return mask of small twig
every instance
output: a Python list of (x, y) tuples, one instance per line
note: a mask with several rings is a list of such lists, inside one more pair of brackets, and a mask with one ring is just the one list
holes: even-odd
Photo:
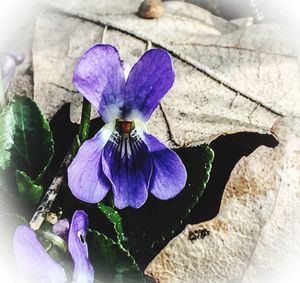
[(41, 203), (38, 207), (30, 222), (30, 227), (34, 230), (38, 230), (42, 224), (46, 217), (54, 201), (65, 178), (65, 172), (67, 168), (70, 164), (72, 159), (72, 154), (70, 153), (69, 152), (63, 161), (59, 170), (54, 178), (45, 195)]

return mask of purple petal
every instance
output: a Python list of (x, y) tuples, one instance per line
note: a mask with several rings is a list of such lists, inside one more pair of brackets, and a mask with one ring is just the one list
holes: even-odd
[(109, 122), (119, 117), (120, 115), (120, 107), (122, 107), (124, 102), (123, 92), (125, 83), (124, 75), (118, 52), (112, 45), (97, 44), (84, 53), (77, 63), (74, 73), (73, 82), (75, 86), (84, 97), (94, 105), (102, 117), (105, 122)]
[(0, 56), (0, 79), (2, 79), (3, 88), (4, 92), (6, 92), (8, 88), (9, 83), (13, 76), (16, 70), (16, 63), (13, 57), (7, 54)]
[(102, 157), (103, 163), (103, 169), (106, 175), (110, 180), (113, 186), (112, 185), (115, 206), (121, 209), (127, 206), (130, 206), (134, 208), (139, 208), (144, 204), (148, 196), (148, 189), (152, 168), (152, 164), (147, 147), (138, 134), (136, 130), (132, 130), (128, 138), (126, 137), (115, 130), (111, 138), (104, 148)]
[(158, 198), (163, 200), (171, 198), (175, 196), (184, 188), (186, 181), (187, 177), (187, 173), (185, 168), (182, 162), (176, 153), (164, 145), (152, 135), (144, 133), (143, 138), (144, 142), (146, 143), (151, 154), (151, 157), (153, 161), (153, 170), (150, 184), (149, 189), (152, 194)]
[(68, 169), (68, 184), (74, 196), (83, 201), (91, 203), (97, 203), (105, 197), (111, 186), (109, 181), (103, 172), (101, 162), (102, 149), (113, 131), (109, 128), (115, 126), (113, 125), (107, 124), (95, 135), (93, 139), (85, 141), (81, 146), (77, 154)]
[(0, 55), (0, 67), (1, 77), (3, 85), (4, 92), (7, 90), (9, 83), (15, 73), (16, 69), (16, 66), (20, 64), (24, 61), (25, 58), (23, 54), (10, 54), (7, 53)]
[(88, 283), (94, 281), (94, 271), (92, 266), (88, 258), (88, 248), (86, 240), (86, 236), (88, 227), (88, 220), (87, 216), (85, 212), (80, 210), (76, 210), (74, 214), (72, 220), (68, 240), (68, 248), (74, 262), (73, 283)]
[(52, 233), (53, 233), (58, 236), (65, 240), (67, 240), (70, 224), (68, 219), (65, 218), (65, 219), (58, 220), (52, 227)]
[(13, 57), (15, 61), (17, 66), (23, 63), (25, 59), (25, 55), (22, 53), (13, 53), (15, 54), (11, 54), (9, 55)]
[(67, 281), (66, 275), (64, 269), (60, 265), (53, 261), (51, 257), (49, 256), (40, 243), (32, 229), (24, 225), (20, 225), (17, 229), (14, 236), (14, 251), (18, 268), (22, 276), (23, 276), (31, 282), (37, 282), (58, 283)]
[(138, 118), (144, 121), (148, 120), (162, 98), (172, 86), (174, 81), (174, 72), (171, 58), (168, 52), (162, 49), (151, 49), (145, 53), (133, 67), (129, 75), (125, 88), (125, 103), (122, 114), (123, 118), (131, 119)]

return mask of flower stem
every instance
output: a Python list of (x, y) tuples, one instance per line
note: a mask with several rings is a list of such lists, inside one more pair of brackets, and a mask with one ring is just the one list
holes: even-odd
[(83, 101), (82, 109), (81, 122), (78, 136), (81, 143), (82, 143), (88, 138), (90, 125), (91, 106), (87, 99), (84, 98)]
[(91, 104), (84, 98), (82, 107), (81, 124), (80, 123), (79, 131), (74, 140), (72, 144), (71, 148), (68, 152), (61, 165), (53, 180), (47, 190), (41, 202), (33, 216), (30, 222), (30, 227), (34, 230), (38, 230), (42, 224), (50, 210), (52, 205), (56, 198), (60, 188), (65, 180), (66, 172), (67, 169), (78, 150), (80, 145), (88, 138), (90, 124)]

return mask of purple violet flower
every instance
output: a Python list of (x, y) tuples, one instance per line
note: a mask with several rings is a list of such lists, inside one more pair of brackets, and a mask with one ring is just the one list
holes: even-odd
[(170, 55), (164, 49), (151, 49), (144, 54), (129, 72), (124, 63), (120, 59), (117, 49), (111, 45), (97, 44), (84, 53), (77, 63), (74, 74), (73, 83), (79, 91), (97, 110), (106, 124), (101, 129), (93, 138), (84, 142), (80, 148), (76, 156), (68, 169), (68, 183), (72, 192), (78, 199), (91, 203), (97, 203), (103, 199), (111, 187), (112, 188), (116, 207), (123, 208), (130, 206), (134, 208), (139, 208), (145, 203), (149, 191), (156, 197), (163, 200), (169, 199), (175, 196), (183, 189), (186, 182), (187, 174), (184, 166), (177, 154), (148, 133), (145, 124), (163, 97), (173, 85), (174, 79), (174, 71)]
[(8, 88), (10, 80), (11, 80), (16, 71), (16, 67), (22, 63), (24, 63), (23, 62), (25, 58), (23, 54), (15, 54), (3, 53), (5, 54), (0, 54), (0, 78), (2, 81), (3, 92), (6, 92)]
[[(57, 283), (67, 282), (67, 279), (65, 271), (62, 266), (54, 261), (42, 246), (33, 230), (29, 227), (25, 225), (21, 225), (17, 229), (14, 236), (14, 249), (17, 265), (21, 276), (30, 282)], [(88, 219), (86, 214), (84, 211), (76, 210), (72, 219), (68, 236), (68, 249), (74, 261), (74, 269), (72, 283), (89, 283), (94, 281), (94, 272), (88, 258), (88, 248), (85, 239), (88, 227)]]

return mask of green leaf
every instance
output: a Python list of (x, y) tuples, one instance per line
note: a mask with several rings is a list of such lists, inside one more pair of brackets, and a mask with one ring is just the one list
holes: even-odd
[(100, 210), (108, 219), (114, 226), (114, 228), (116, 232), (118, 241), (121, 244), (124, 240), (125, 242), (126, 238), (124, 234), (122, 224), (122, 220), (119, 214), (113, 207), (106, 205), (103, 203), (98, 203), (98, 207)]
[(90, 230), (87, 236), (87, 240), (89, 248), (89, 257), (94, 268), (96, 276), (96, 279), (105, 282), (111, 282), (116, 279), (122, 277), (123, 282), (143, 282), (143, 277), (136, 264), (135, 261), (128, 251), (124, 250), (121, 245), (115, 242), (111, 239), (95, 230)]
[(35, 103), (29, 98), (20, 96), (16, 96), (11, 103), (10, 103), (5, 107), (0, 116), (0, 169), (4, 170), (7, 169), (15, 170), (17, 169), (25, 172), (33, 179), (38, 178), (40, 174), (44, 172), (45, 168), (49, 165), (54, 151), (54, 145), (49, 125)]
[(18, 189), (21, 195), (28, 200), (28, 202), (34, 205), (38, 204), (40, 200), (43, 193), (43, 187), (39, 185), (35, 184), (35, 183), (25, 172), (17, 170), (16, 173), (16, 177)]
[(148, 264), (164, 246), (188, 224), (187, 219), (193, 209), (202, 195), (209, 179), (209, 175), (211, 170), (214, 154), (211, 148), (207, 145), (203, 145), (199, 147), (177, 150), (177, 152), (186, 166), (188, 178), (186, 185), (182, 192), (174, 198), (169, 200), (159, 200), (150, 195), (146, 203), (139, 209), (127, 208), (119, 211), (123, 221), (123, 228), (127, 241), (124, 243), (126, 247), (136, 259), (140, 266)]

